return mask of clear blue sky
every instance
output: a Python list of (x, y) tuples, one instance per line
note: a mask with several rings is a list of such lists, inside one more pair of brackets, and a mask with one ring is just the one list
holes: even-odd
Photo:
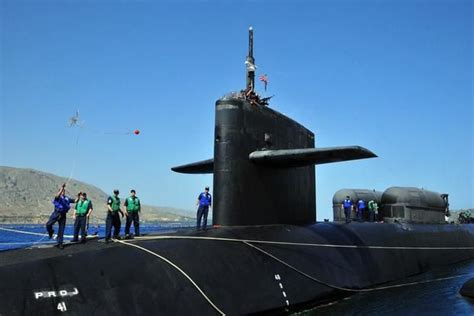
[[(331, 201), (334, 192), (345, 187), (383, 190), (391, 186), (414, 186), (449, 193), (452, 208), (474, 207), (473, 172), (473, 1), (163, 1), (23, 1), (1, 0), (1, 29), (1, 144), (0, 165), (32, 168), (68, 177), (76, 160), (74, 177), (110, 192), (116, 187), (125, 193), (134, 187), (144, 203), (192, 210), (197, 195), (205, 185), (212, 185), (212, 175), (176, 175), (169, 167), (210, 158), (213, 154), (214, 102), (225, 93), (241, 89), (245, 84), (245, 59), (247, 47), (247, 29), (251, 24), (255, 30), (255, 56), (259, 74), (268, 73), (269, 85), (267, 93), (259, 86), (261, 94), (274, 95), (271, 106), (315, 132), (317, 146), (361, 145), (375, 152), (380, 158), (317, 166), (317, 197), (318, 219), (332, 218)], [(76, 130), (66, 127), (77, 108), (85, 123), (76, 147)], [(131, 130), (136, 128), (143, 132), (138, 136), (105, 134), (101, 132)]]

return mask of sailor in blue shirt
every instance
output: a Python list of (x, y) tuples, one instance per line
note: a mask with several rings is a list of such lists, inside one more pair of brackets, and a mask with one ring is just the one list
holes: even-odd
[(351, 202), (350, 196), (346, 196), (346, 198), (341, 205), (344, 210), (345, 217), (346, 223), (350, 223), (351, 219), (351, 213), (353, 205), (352, 200)]
[(358, 221), (362, 221), (363, 219), (364, 214), (366, 206), (365, 201), (361, 199), (360, 199), (357, 204), (357, 217)]
[(203, 217), (203, 221), (202, 225), (204, 230), (206, 230), (207, 226), (207, 218), (210, 206), (211, 208), (212, 206), (212, 198), (210, 193), (209, 195), (209, 187), (205, 187), (205, 191), (201, 193), (198, 197), (196, 205), (198, 205), (197, 216), (197, 230), (200, 230), (201, 226), (201, 221)]
[(66, 184), (64, 183), (59, 190), (55, 196), (54, 200), (52, 202), (54, 206), (54, 210), (46, 224), (46, 228), (48, 232), (49, 238), (53, 238), (54, 231), (52, 227), (57, 221), (58, 223), (57, 245), (61, 249), (63, 249), (63, 239), (64, 231), (66, 223), (66, 215), (70, 208), (70, 204), (76, 202), (76, 200), (65, 195), (65, 190)]

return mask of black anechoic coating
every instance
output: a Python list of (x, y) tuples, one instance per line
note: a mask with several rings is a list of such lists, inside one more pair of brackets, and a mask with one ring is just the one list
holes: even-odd
[[(66, 244), (64, 251), (54, 247), (13, 250), (0, 252), (0, 315), (59, 315), (58, 304), (64, 303), (69, 315), (152, 315), (156, 314), (177, 315), (218, 315), (217, 311), (176, 267), (188, 275), (220, 310), (229, 315), (237, 315), (272, 311), (271, 314), (293, 310), (302, 304), (316, 304), (329, 300), (335, 296), (355, 294), (352, 290), (372, 288), (388, 282), (404, 283), (403, 279), (439, 266), (474, 258), (474, 225), (391, 224), (357, 223), (348, 224), (318, 223), (309, 226), (274, 225), (239, 227), (225, 227), (204, 232), (182, 230), (160, 239), (160, 235), (147, 237), (156, 239), (134, 239), (127, 244), (116, 242), (109, 244), (92, 240), (85, 244)], [(35, 292), (53, 292), (52, 297), (35, 298)], [(75, 293), (77, 289), (77, 295), (60, 297), (60, 291)], [(432, 247), (436, 249), (414, 249), (417, 247)], [(350, 248), (334, 247), (338, 245), (352, 246)], [(452, 249), (437, 249), (445, 246)], [(175, 267), (161, 258), (169, 260)]]
[(244, 100), (235, 98), (217, 100), (216, 107), (215, 140), (214, 151), (214, 200), (213, 225), (239, 225), (276, 224), (280, 223), (291, 224), (312, 223), (316, 220), (315, 185), (315, 169), (314, 165), (295, 168), (277, 168), (259, 165), (249, 160), (249, 154), (262, 149), (281, 149), (314, 148), (314, 134), (296, 122), (277, 112), (267, 107), (250, 104)]

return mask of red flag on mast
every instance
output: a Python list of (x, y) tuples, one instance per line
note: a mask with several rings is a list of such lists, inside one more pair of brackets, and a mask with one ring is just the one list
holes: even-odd
[(268, 78), (266, 74), (261, 75), (259, 76), (259, 80), (263, 82), (264, 84), (265, 91), (267, 90)]

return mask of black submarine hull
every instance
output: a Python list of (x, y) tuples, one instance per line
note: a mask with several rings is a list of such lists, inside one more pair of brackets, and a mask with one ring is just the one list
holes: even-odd
[(435, 266), (452, 264), (474, 258), (474, 227), (468, 225), (386, 224), (364, 223), (339, 224), (335, 223), (319, 223), (305, 226), (283, 225), (224, 227), (203, 232), (185, 230), (165, 235), (154, 235), (106, 244), (101, 241), (91, 241), (84, 245), (69, 245), (62, 251), (54, 247), (13, 250), (0, 253), (0, 315), (46, 315), (67, 313), (73, 315), (95, 314), (138, 315), (152, 314), (195, 315), (274, 313), (294, 311), (307, 304), (316, 305), (342, 295), (349, 295), (361, 289), (369, 289), (391, 281), (402, 283), (404, 278), (426, 271)]

